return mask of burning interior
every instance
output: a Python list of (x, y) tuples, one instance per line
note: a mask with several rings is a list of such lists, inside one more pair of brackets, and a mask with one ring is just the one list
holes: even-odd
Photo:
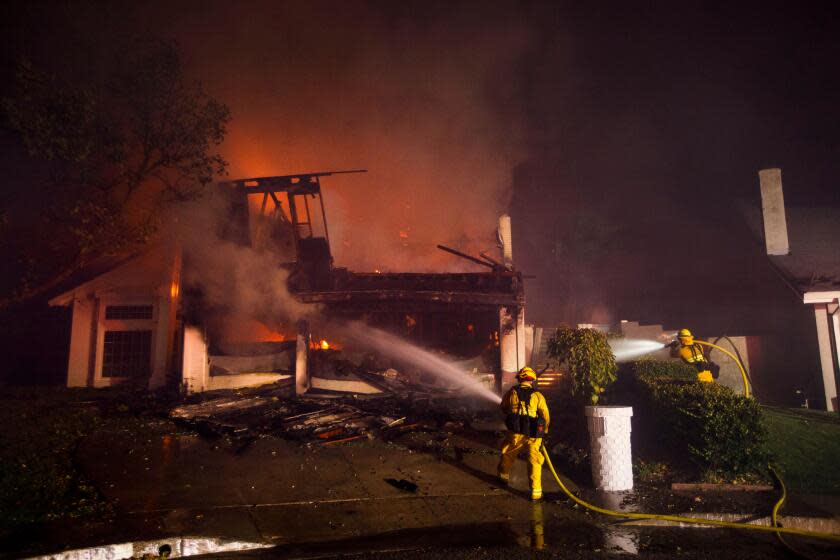
[(524, 295), (521, 273), (512, 268), (508, 218), (499, 221), (503, 256), (497, 259), (483, 253), (479, 259), (445, 247), (441, 248), (487, 268), (485, 272), (435, 273), (357, 272), (334, 266), (320, 178), (335, 174), (361, 171), (342, 171), (243, 179), (219, 184), (228, 219), (223, 222), (219, 236), (226, 241), (253, 248), (286, 273), (288, 294), (303, 306), (298, 316), (244, 318), (233, 316), (227, 308), (208, 302), (199, 288), (186, 295), (183, 307), (185, 326), (182, 378), (189, 392), (272, 381), (271, 375), (294, 377), (296, 392), (318, 389), (376, 390), (376, 384), (367, 387), (364, 372), (395, 370), (413, 382), (433, 385), (446, 382), (429, 371), (434, 367), (382, 342), (387, 333), (459, 363), (459, 368), (501, 388), (525, 362)]

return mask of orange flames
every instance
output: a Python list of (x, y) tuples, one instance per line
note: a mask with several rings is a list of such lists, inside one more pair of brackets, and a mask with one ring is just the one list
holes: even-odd
[(282, 342), (295, 339), (295, 335), (294, 331), (290, 331), (282, 332), (263, 323), (255, 320), (233, 317), (225, 317), (220, 320), (215, 325), (223, 340), (227, 342), (236, 343), (259, 342)]
[(310, 343), (310, 350), (340, 350), (340, 346), (333, 342), (332, 343), (325, 339), (318, 339), (314, 337), (313, 338)]

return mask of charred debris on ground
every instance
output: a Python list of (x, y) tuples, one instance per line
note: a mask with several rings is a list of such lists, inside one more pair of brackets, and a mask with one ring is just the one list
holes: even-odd
[(392, 368), (379, 372), (354, 372), (382, 392), (371, 394), (352, 393), (323, 390), (311, 390), (304, 395), (294, 397), (291, 379), (255, 388), (216, 391), (191, 396), (170, 410), (169, 416), (173, 421), (193, 429), (204, 436), (229, 439), (237, 448), (243, 449), (259, 437), (274, 436), (313, 445), (326, 446), (342, 444), (358, 440), (379, 438), (386, 441), (408, 432), (453, 432), (472, 425), (491, 423), (500, 419), (496, 407), (464, 394), (458, 388), (443, 388), (413, 383)]

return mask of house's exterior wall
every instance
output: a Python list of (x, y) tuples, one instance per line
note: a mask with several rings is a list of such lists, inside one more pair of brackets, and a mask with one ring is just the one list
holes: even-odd
[(156, 389), (166, 385), (166, 376), (173, 344), (174, 324), (173, 301), (168, 295), (158, 298), (155, 306), (156, 310), (156, 319), (154, 327), (154, 338), (151, 369), (149, 381), (149, 389)]
[[(663, 326), (658, 324), (646, 325), (642, 325), (636, 321), (622, 320), (619, 325), (621, 333), (626, 340), (641, 340), (658, 341), (664, 343), (669, 342), (674, 339), (676, 335), (676, 331), (672, 330), (668, 331), (663, 330)], [(645, 354), (645, 358), (657, 360), (668, 360), (672, 358), (671, 353), (669, 348), (665, 348)]]
[(209, 384), (206, 390), (232, 389), (237, 389), (249, 387), (255, 387), (275, 383), (282, 380), (290, 380), (287, 388), (289, 392), (289, 396), (293, 396), (292, 381), (292, 375), (273, 373), (246, 373), (231, 375), (209, 376)]
[[(737, 364), (732, 358), (716, 349), (712, 348), (709, 352), (710, 359), (721, 367), (720, 373), (717, 383), (728, 387), (737, 393), (743, 395), (744, 393), (744, 382), (740, 369)], [(706, 339), (709, 342), (715, 344), (740, 357), (746, 371), (749, 375), (750, 369), (750, 364), (747, 337), (741, 336), (732, 336), (727, 338), (732, 344), (723, 339), (718, 339), (714, 337)]]
[(668, 337), (660, 324), (642, 325), (636, 321), (621, 320), (620, 325), (621, 334), (627, 339), (650, 340), (652, 341), (663, 340)]
[(527, 366), (533, 366), (532, 357), (534, 352), (535, 334), (535, 326), (525, 324), (524, 329), (525, 362)]
[(204, 333), (202, 329), (196, 326), (189, 325), (184, 327), (182, 378), (182, 386), (185, 392), (189, 394), (220, 389), (234, 389), (269, 384), (284, 380), (290, 380), (290, 393), (292, 390), (292, 375), (272, 373), (248, 373), (211, 376), (209, 372), (210, 358)]
[[(50, 305), (73, 305), (70, 347), (67, 374), (67, 385), (73, 387), (107, 387), (129, 381), (127, 377), (104, 377), (103, 372), (104, 341), (106, 331), (147, 330), (152, 332), (148, 387), (153, 390), (167, 384), (167, 373), (173, 370), (173, 357), (177, 324), (176, 315), (179, 301), (181, 262), (180, 252), (172, 249), (158, 248), (126, 262), (114, 269), (51, 300)], [(152, 319), (113, 320), (106, 318), (106, 308), (115, 305), (143, 305), (152, 307)]]
[[(166, 334), (168, 314), (162, 316), (160, 302), (150, 296), (121, 296), (114, 294), (110, 294), (97, 299), (97, 317), (95, 329), (96, 344), (95, 349), (95, 358), (92, 379), (92, 386), (97, 388), (113, 386), (130, 380), (124, 377), (103, 377), (104, 340), (106, 331), (143, 330), (152, 330), (151, 360), (149, 365), (150, 381), (155, 378), (156, 370), (161, 363), (165, 364), (167, 347), (164, 340), (162, 345), (160, 335), (162, 330)], [(152, 307), (152, 319), (130, 320), (112, 320), (106, 319), (106, 307), (117, 305), (148, 305)]]

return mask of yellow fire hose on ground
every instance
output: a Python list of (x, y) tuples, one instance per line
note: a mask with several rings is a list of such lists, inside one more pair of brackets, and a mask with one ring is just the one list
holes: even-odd
[[(772, 467), (768, 467), (773, 478), (779, 483), (782, 494), (772, 509), (770, 526), (706, 519), (675, 515), (625, 512), (603, 508), (587, 502), (573, 494), (561, 480), (552, 463), (547, 450), (543, 444), (541, 449), (549, 469), (562, 491), (575, 503), (589, 510), (605, 515), (624, 519), (657, 520), (745, 530), (750, 530), (774, 533), (781, 543), (792, 552), (801, 556), (802, 554), (791, 546), (784, 538), (784, 534), (836, 541), (840, 542), (840, 534), (811, 531), (801, 529), (781, 527), (778, 521), (778, 513), (787, 498), (787, 491), (784, 482), (778, 474)], [(695, 339), (695, 342), (717, 349), (729, 356), (738, 366), (742, 375), (744, 386), (744, 393), (747, 398), (751, 397), (748, 377), (740, 359), (728, 351), (715, 344)]]
[(694, 342), (703, 345), (719, 350), (730, 357), (738, 366), (743, 379), (744, 389), (744, 395), (748, 398), (752, 397), (749, 382), (745, 369), (739, 359), (734, 354), (715, 344), (695, 339)]
[[(792, 535), (840, 542), (840, 534), (837, 534), (783, 527), (778, 523), (778, 513), (785, 502), (787, 497), (787, 491), (783, 480), (772, 467), (768, 466), (770, 473), (779, 484), (782, 494), (772, 509), (770, 526), (752, 524), (665, 514), (656, 514), (618, 511), (600, 507), (583, 500), (570, 491), (560, 478), (551, 461), (548, 451), (543, 444), (541, 449), (550, 471), (564, 494), (575, 503), (594, 512), (613, 517), (624, 519), (657, 520), (743, 530), (749, 530), (773, 533), (784, 546), (796, 555), (803, 556), (801, 552), (792, 547), (782, 535)], [(744, 367), (740, 359), (725, 349), (715, 344), (699, 340), (694, 342), (717, 349), (727, 355), (738, 365), (743, 380), (745, 397), (751, 398), (750, 383)]]
[[(779, 484), (781, 491), (781, 495), (778, 501), (775, 503), (771, 513), (771, 525), (774, 527), (779, 527), (780, 525), (778, 521), (778, 513), (785, 502), (787, 497), (787, 491), (786, 486), (782, 478), (772, 467), (768, 466), (768, 468), (773, 477)], [(793, 553), (800, 556), (804, 556), (789, 544), (780, 532), (776, 532), (776, 536), (780, 543)]]
[(786, 490), (782, 484), (783, 495), (773, 507), (772, 518), (773, 526), (755, 525), (751, 524), (664, 514), (655, 514), (617, 511), (599, 507), (583, 500), (572, 493), (562, 481), (554, 468), (545, 446), (543, 446), (542, 451), (550, 471), (563, 492), (575, 503), (589, 510), (605, 515), (625, 519), (658, 520), (739, 529), (754, 530), (778, 534), (789, 534), (807, 537), (832, 540), (840, 542), (840, 534), (811, 531), (793, 528), (779, 527), (777, 521), (777, 514), (786, 498)]

